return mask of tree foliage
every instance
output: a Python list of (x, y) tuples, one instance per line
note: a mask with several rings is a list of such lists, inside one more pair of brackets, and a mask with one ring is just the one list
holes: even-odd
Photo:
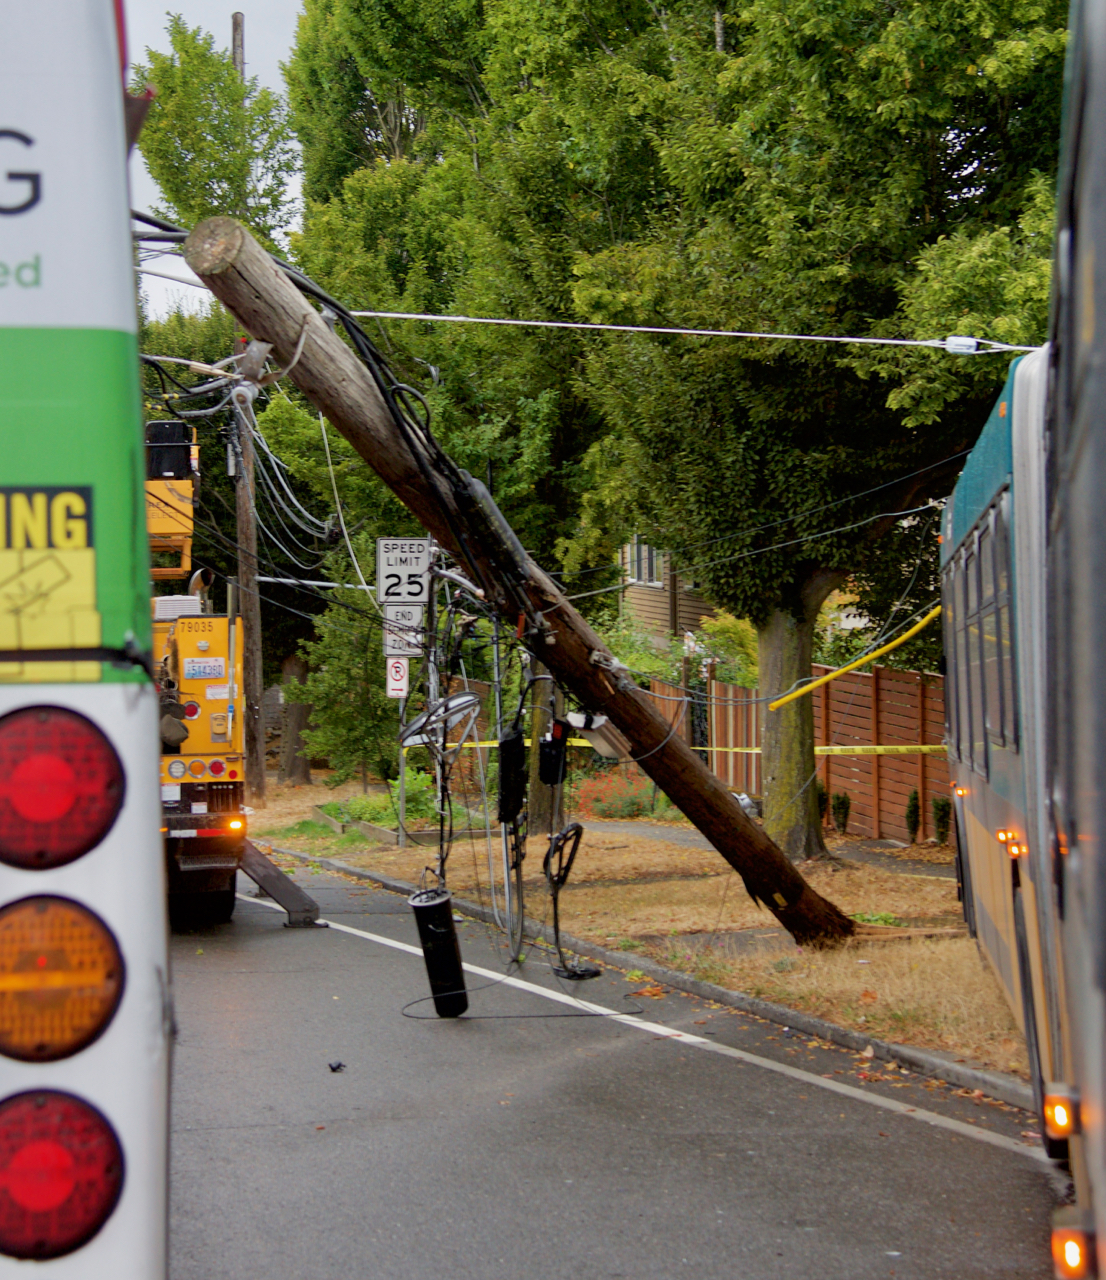
[(213, 37), (199, 28), (190, 28), (179, 15), (168, 15), (169, 52), (146, 50), (147, 64), (134, 69), (135, 88), (151, 85), (158, 91), (139, 140), (140, 150), (167, 203), (162, 213), (188, 227), (214, 214), (238, 217), (271, 248), (291, 222), (294, 212), (286, 187), (296, 168), (294, 139), (283, 100), (252, 78), (243, 83), (227, 50), (216, 50)]

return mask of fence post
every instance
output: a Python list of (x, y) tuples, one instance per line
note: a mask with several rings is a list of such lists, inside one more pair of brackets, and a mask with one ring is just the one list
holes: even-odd
[[(822, 685), (822, 745), (829, 745), (833, 742), (830, 724), (830, 684)], [(822, 756), (823, 774), (823, 783), (827, 798), (826, 813), (821, 819), (824, 828), (831, 817), (830, 799), (832, 795), (831, 788), (831, 756)]]
[[(917, 755), (917, 787), (919, 798), (920, 832), (923, 842), (926, 837), (926, 789), (925, 768), (926, 758), (924, 752)], [(923, 744), (925, 735), (926, 693), (925, 676), (922, 672), (917, 672), (918, 690), (917, 704), (918, 724), (916, 743)]]
[[(873, 825), (873, 839), (881, 839), (880, 791), (881, 787), (881, 757), (877, 754), (872, 755)], [(880, 667), (873, 666), (871, 676), (871, 737), (873, 745), (879, 745), (880, 741), (879, 709), (880, 699)]]

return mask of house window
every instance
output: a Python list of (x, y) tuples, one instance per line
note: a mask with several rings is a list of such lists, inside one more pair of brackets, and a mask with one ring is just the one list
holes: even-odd
[(662, 569), (662, 555), (636, 535), (629, 546), (629, 570), (631, 578), (640, 584), (657, 587), (663, 586)]

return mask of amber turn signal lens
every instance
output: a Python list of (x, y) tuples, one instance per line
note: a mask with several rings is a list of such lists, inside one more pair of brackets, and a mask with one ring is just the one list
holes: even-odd
[(1043, 1113), (1045, 1130), (1049, 1137), (1055, 1139), (1066, 1138), (1079, 1131), (1079, 1103), (1072, 1091), (1062, 1086), (1046, 1086), (1043, 1102)]
[(228, 823), (228, 827), (233, 830), (241, 830), (245, 823), (239, 819), (233, 819)]
[(194, 776), (198, 777), (202, 776), (206, 770), (206, 766), (203, 760), (195, 759), (188, 765), (189, 773)]
[(1097, 1274), (1093, 1253), (1093, 1238), (1089, 1232), (1076, 1227), (1053, 1227), (1051, 1239), (1055, 1275), (1066, 1280), (1080, 1280)]
[(112, 1019), (124, 989), (124, 961), (111, 931), (95, 914), (75, 903), (58, 897), (40, 896), (13, 902), (0, 909), (0, 1054), (23, 1061), (54, 1061), (77, 1053), (98, 1037)]

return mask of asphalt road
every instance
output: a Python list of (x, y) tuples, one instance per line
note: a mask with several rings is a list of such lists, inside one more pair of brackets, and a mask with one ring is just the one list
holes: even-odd
[[(470, 1017), (440, 1022), (427, 1002), (401, 1012), (428, 992), (413, 922), (403, 898), (334, 876), (304, 871), (297, 876), (319, 900), (325, 918), (348, 929), (288, 930), (272, 904), (241, 900), (232, 925), (174, 938), (174, 983), (179, 1033), (174, 1064), (171, 1280), (415, 1280), (439, 1276), (502, 1280), (659, 1280), (682, 1276), (836, 1280), (1049, 1277), (1048, 1224), (1061, 1178), (1021, 1140), (1026, 1114), (882, 1068), (861, 1057), (679, 993), (630, 995), (645, 986), (614, 970), (587, 984), (558, 984), (543, 953), (533, 952), (515, 985), (470, 973)], [(502, 975), (502, 950), (486, 925), (459, 923), (465, 961)], [(564, 998), (581, 997), (619, 1017), (583, 1015)]]

